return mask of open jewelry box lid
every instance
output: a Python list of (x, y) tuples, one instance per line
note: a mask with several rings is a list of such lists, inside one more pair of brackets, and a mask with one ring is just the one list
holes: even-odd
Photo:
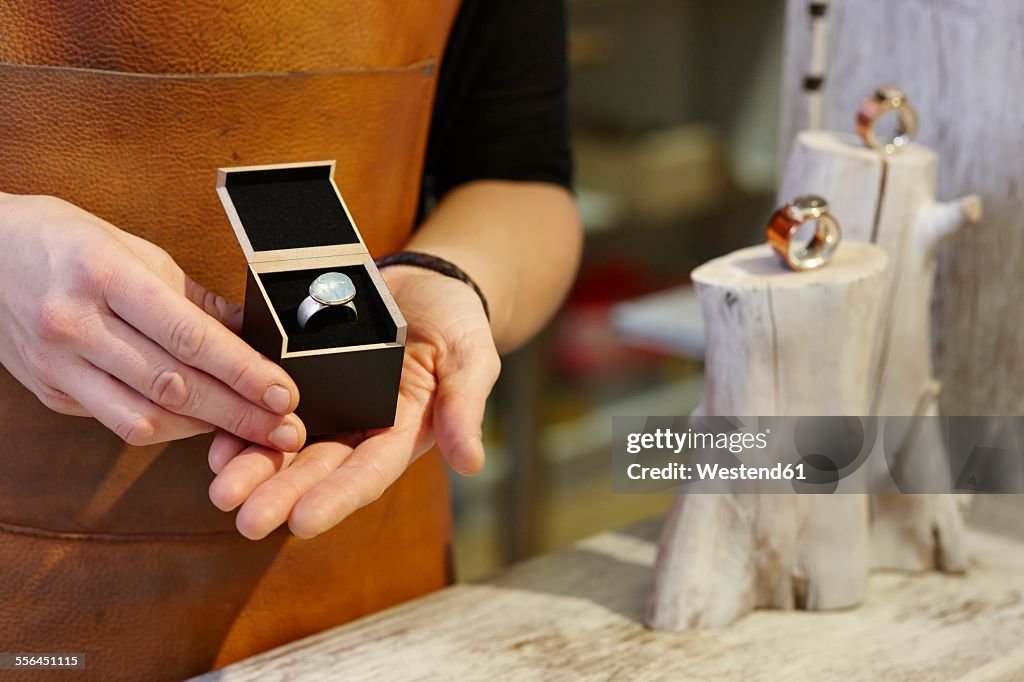
[(366, 247), (334, 181), (335, 161), (222, 168), (218, 170), (217, 191), (238, 240), (249, 264), (315, 257), (367, 254)]

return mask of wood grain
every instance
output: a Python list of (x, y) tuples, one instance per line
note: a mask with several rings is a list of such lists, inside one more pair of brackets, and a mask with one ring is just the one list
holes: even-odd
[[(1018, 85), (1024, 80), (1024, 8), (1015, 0), (938, 0), (893, 2), (889, 0), (834, 0), (829, 7), (831, 34), (828, 74), (825, 79), (823, 128), (853, 133), (857, 105), (878, 86), (890, 82), (903, 88), (920, 113), (920, 142), (937, 151), (943, 161), (938, 173), (938, 197), (948, 198), (974, 192), (982, 195), (986, 214), (977, 227), (954, 236), (940, 249), (933, 331), (937, 375), (943, 387), (940, 410), (945, 414), (1019, 414), (1024, 408), (1024, 298), (1016, 292), (1024, 278), (1024, 191), (1021, 186), (1024, 154), (1024, 126), (1020, 125), (1024, 93)], [(806, 110), (799, 86), (809, 60), (811, 35), (805, 0), (788, 1), (781, 149), (787, 152), (797, 132), (807, 126)]]
[(651, 521), (626, 530), (595, 536), (563, 551), (520, 564), (484, 583), (459, 585), (196, 678), (204, 682), (483, 679), (498, 682), (506, 680), (745, 680), (813, 679), (817, 681), (860, 679), (1007, 681), (1024, 675), (1024, 545), (978, 532), (968, 534), (973, 566), (968, 576), (892, 573), (874, 574), (866, 602), (860, 609), (826, 613), (757, 611), (726, 629), (678, 633), (649, 631), (640, 624), (644, 593), (648, 587), (659, 523)]
[[(705, 392), (698, 415), (866, 415), (872, 391), (871, 371), (876, 324), (880, 312), (889, 259), (883, 249), (870, 243), (841, 243), (827, 267), (801, 273), (787, 269), (766, 244), (738, 250), (700, 266), (692, 274), (704, 317), (706, 331)], [(864, 599), (870, 562), (867, 502), (865, 495), (834, 495), (680, 494), (670, 512), (661, 543), (646, 623), (658, 629), (675, 630), (725, 626), (755, 608), (823, 610), (850, 607)]]
[[(942, 242), (966, 223), (976, 223), (982, 215), (981, 201), (975, 194), (944, 203), (935, 201), (935, 179), (941, 164), (937, 153), (919, 144), (911, 144), (897, 154), (887, 157), (864, 147), (856, 137), (828, 131), (802, 131), (794, 141), (780, 189), (780, 202), (797, 195), (812, 193), (824, 196), (842, 227), (846, 248), (852, 241), (873, 242), (885, 249), (890, 259), (881, 314), (874, 336), (876, 351), (870, 372), (870, 414), (931, 417), (918, 423), (902, 446), (902, 473), (923, 486), (930, 480), (933, 488), (949, 487), (948, 457), (937, 420), (939, 387), (934, 377), (930, 340), (932, 288), (935, 275), (936, 253)], [(956, 497), (949, 495), (881, 495), (872, 499), (872, 562), (877, 567), (924, 570), (937, 568), (963, 572), (962, 523)], [(880, 479), (892, 484), (891, 472), (883, 465), (876, 474), (876, 490), (884, 489)], [(882, 465), (886, 458), (878, 456), (875, 461)]]

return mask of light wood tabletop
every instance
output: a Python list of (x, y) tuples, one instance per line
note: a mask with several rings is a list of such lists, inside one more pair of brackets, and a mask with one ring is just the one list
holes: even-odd
[(869, 596), (860, 608), (828, 613), (757, 611), (727, 628), (686, 633), (652, 632), (641, 625), (660, 521), (653, 520), (623, 530), (596, 535), (562, 551), (518, 564), (487, 580), (450, 588), (251, 658), (194, 679), (205, 682), (357, 680), (739, 680), (937, 680), (1004, 681), (1024, 679), (1024, 544), (977, 531), (970, 531), (971, 568), (966, 575), (876, 573), (871, 578)]

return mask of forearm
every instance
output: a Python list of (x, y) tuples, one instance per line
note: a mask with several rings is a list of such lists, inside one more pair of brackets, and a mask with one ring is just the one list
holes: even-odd
[(434, 212), (414, 234), (405, 248), (439, 256), (457, 265), (474, 279), (488, 300), (495, 343), (500, 352), (510, 351), (524, 343), (545, 324), (563, 300), (575, 276), (582, 245), (582, 233), (573, 197), (564, 189), (550, 184), (487, 180), (472, 182), (454, 189), (445, 196)]

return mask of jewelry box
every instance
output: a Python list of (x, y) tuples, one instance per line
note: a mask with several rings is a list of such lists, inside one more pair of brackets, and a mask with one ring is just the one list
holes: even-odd
[[(408, 325), (375, 265), (334, 180), (334, 161), (318, 162), (224, 168), (218, 170), (217, 192), (248, 263), (242, 338), (260, 352), (283, 367), (298, 385), (301, 400), (296, 411), (311, 436), (393, 426)], [(343, 306), (317, 313), (304, 330), (297, 319), (298, 306), (310, 295), (310, 284), (324, 273), (343, 273), (355, 283), (354, 312)]]

